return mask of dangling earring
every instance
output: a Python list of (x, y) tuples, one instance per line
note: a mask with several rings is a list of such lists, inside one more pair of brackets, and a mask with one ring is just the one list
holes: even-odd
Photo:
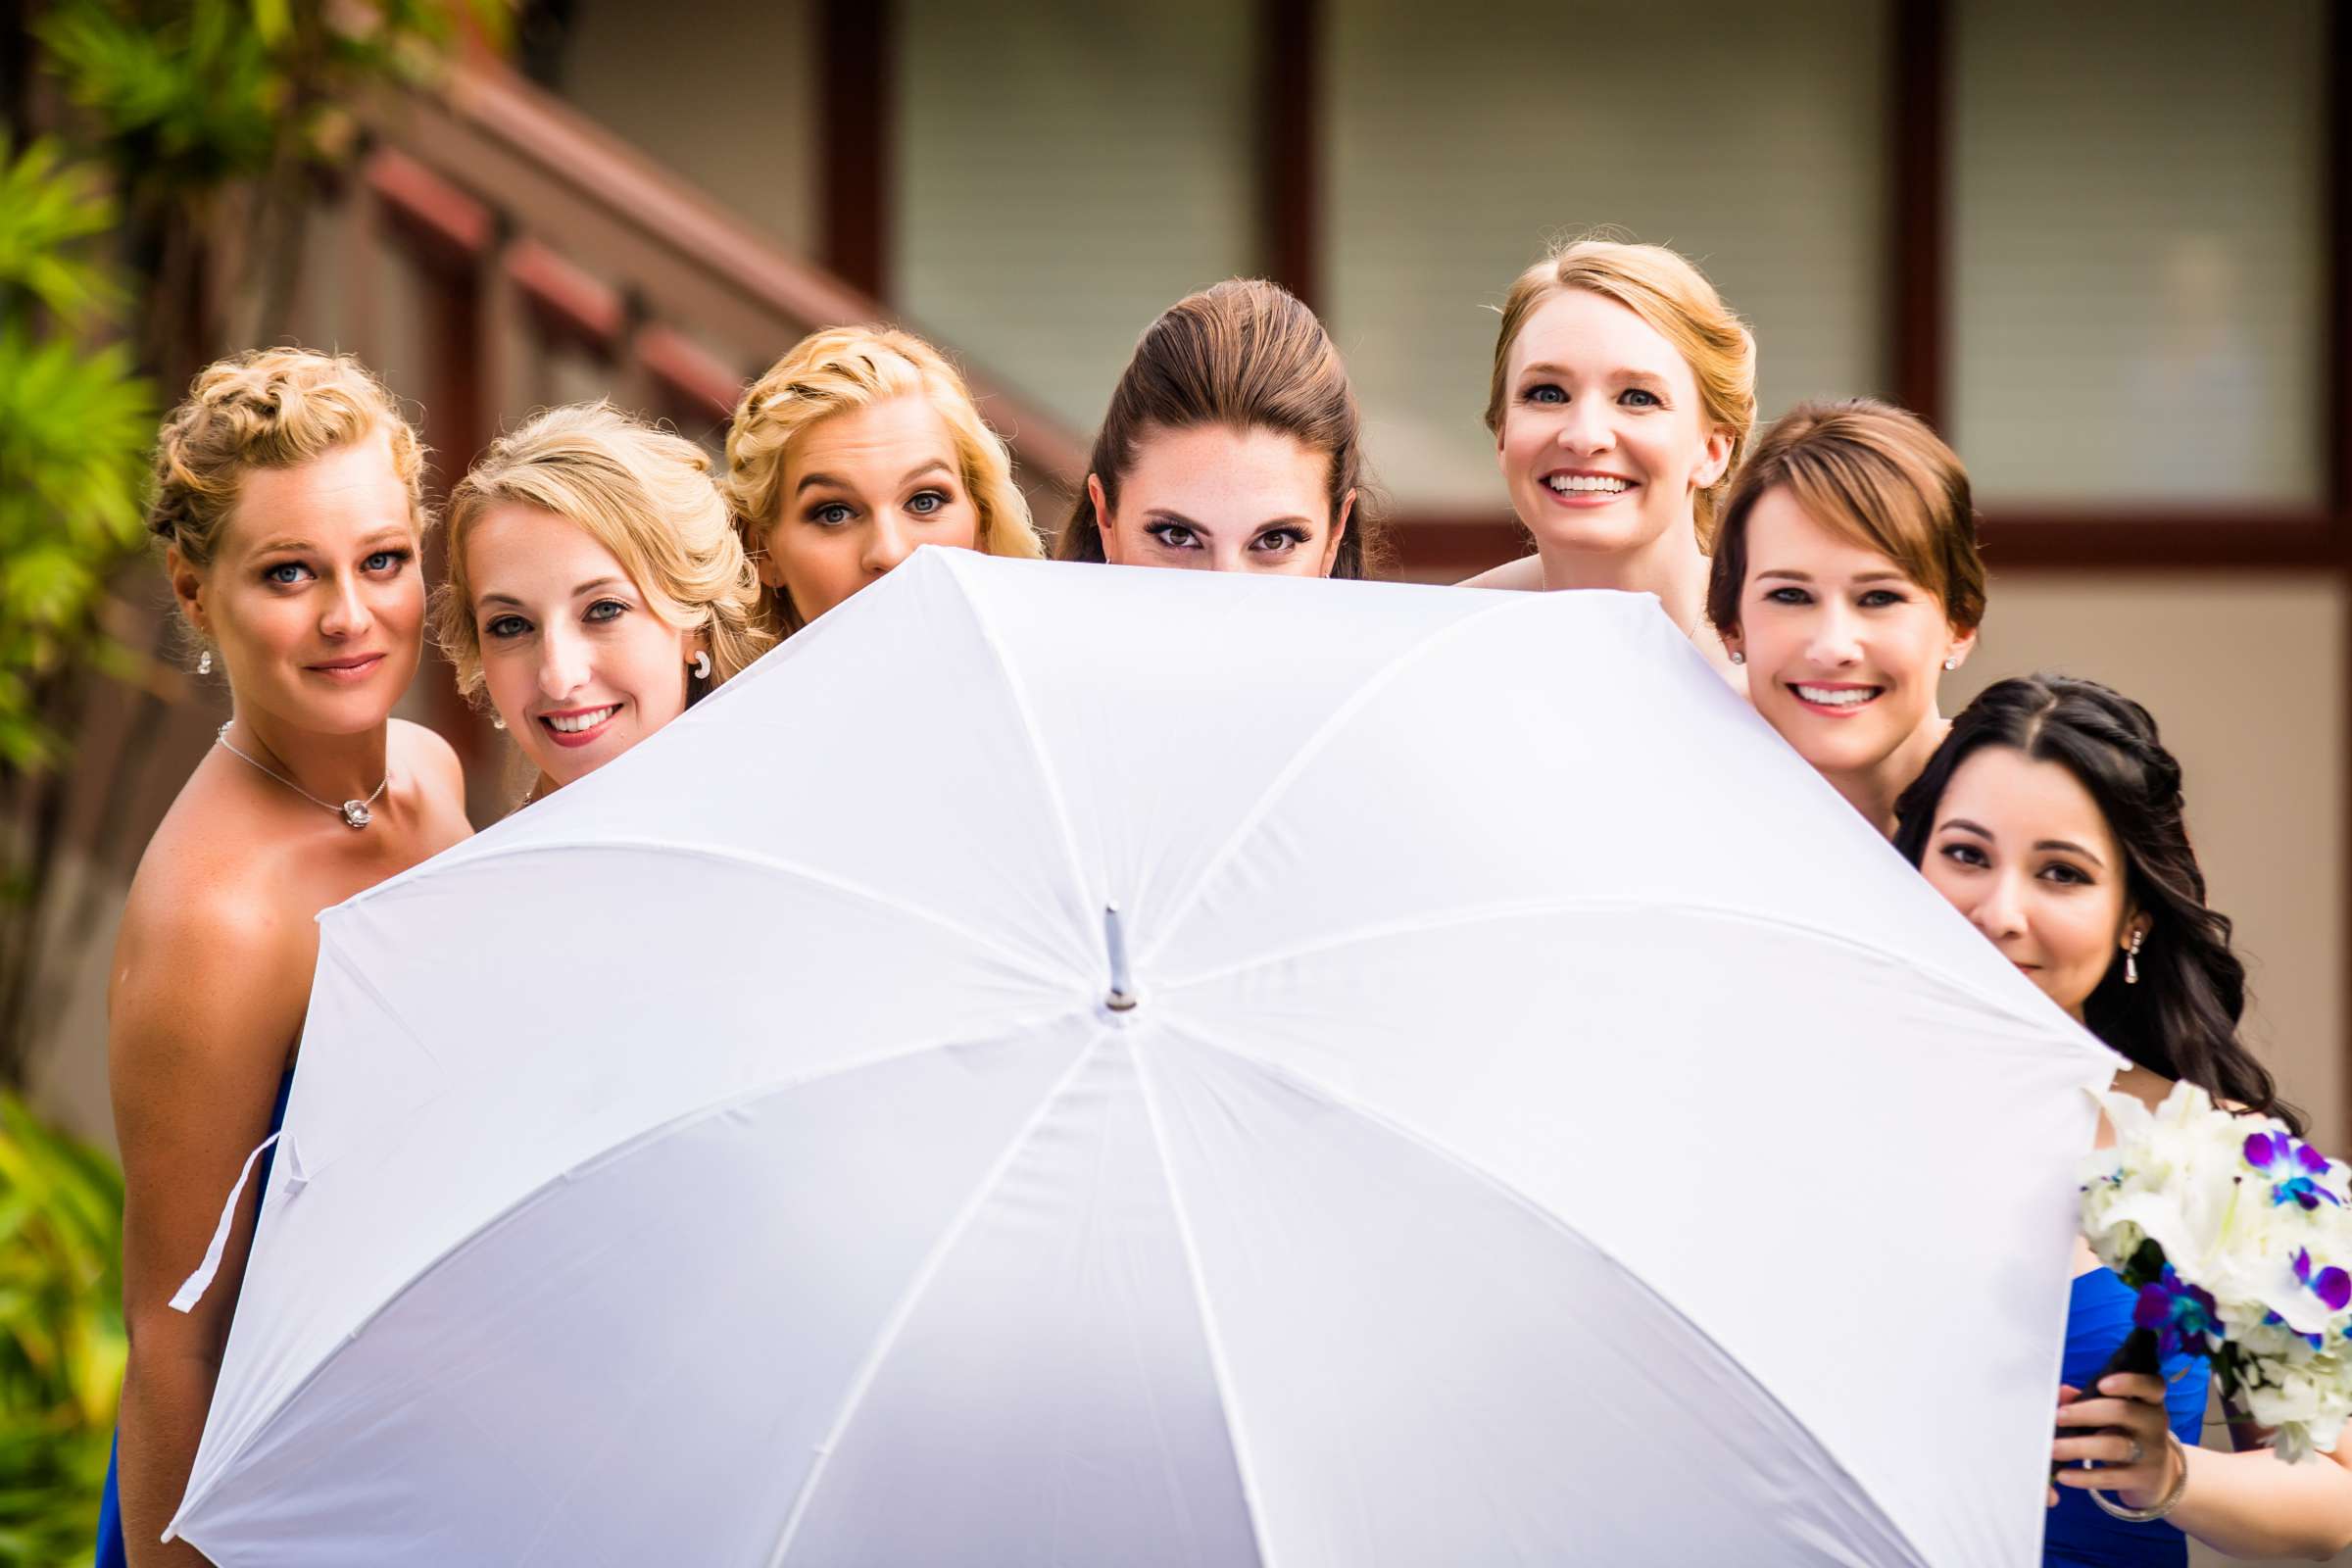
[(690, 668), (695, 678), (708, 681), (710, 677), (712, 666), (708, 651), (699, 651), (690, 664)]
[(209, 675), (212, 671), (214, 660), (211, 648), (207, 645), (202, 650), (196, 667), (196, 673), (200, 676)]
[(2134, 985), (2138, 983), (2138, 972), (2136, 966), (2136, 956), (2141, 947), (2145, 934), (2144, 930), (2133, 934), (2127, 953), (2126, 982)]
[(1731, 650), (1729, 654), (1730, 662), (1736, 666), (1743, 666), (1745, 662), (1745, 657), (1743, 652), (1737, 650)]
[(494, 710), (491, 716), (491, 724), (494, 729), (501, 732), (506, 731), (508, 727), (502, 716)]

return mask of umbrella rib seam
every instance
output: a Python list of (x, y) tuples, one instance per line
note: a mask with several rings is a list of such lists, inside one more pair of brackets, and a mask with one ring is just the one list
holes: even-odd
[(1994, 1008), (2012, 1022), (2040, 1028), (2048, 1023), (2009, 1007), (2000, 999), (1979, 996), (1947, 969), (1923, 965), (1868, 939), (1802, 920), (1695, 900), (1618, 897), (1570, 896), (1520, 900), (1469, 906), (1421, 920), (1403, 919), (1365, 926), (1271, 954), (1260, 955), (1157, 984), (1162, 993), (1171, 993), (1389, 938), (1425, 934), (1510, 918), (1619, 907), (1702, 914), (1736, 922), (1799, 932), (1861, 953), (1938, 984), (1971, 1003)]
[(1463, 615), (1403, 649), (1366, 679), (1300, 744), (1173, 904), (1152, 950), (1139, 957), (1139, 965), (1151, 963), (1171, 942), (1214, 879), (1311, 762), (1382, 693), (1406, 669), (1446, 643), (1490, 619), (1542, 603), (1542, 594), (1504, 596), (1501, 601)]
[(1106, 1030), (1097, 1030), (1008, 1141), (962, 1209), (949, 1223), (901, 1294), (845, 1395), (843, 1404), (821, 1442), (808, 1474), (805, 1477), (768, 1561), (768, 1568), (783, 1568), (832, 1460), (899, 1339), (950, 1256), (992, 1199), (1048, 1115), (1110, 1038)]
[[(926, 1054), (977, 1043), (971, 1035), (960, 1033), (862, 1057), (782, 1082), (765, 1084), (679, 1112), (545, 1178), (488, 1216), (402, 1279), (397, 1288), (361, 1316), (354, 1326), (338, 1335), (324, 1356), (305, 1372), (213, 1469), (200, 1494), (192, 1484), (172, 1519), (172, 1528), (192, 1505), (209, 1497), (218, 1481), (267, 1434), (334, 1362), (337, 1350), (353, 1342), (411, 1294), (501, 1226), (510, 1222), (566, 1183), (686, 1128), (771, 1096), (787, 1094), (850, 1073), (904, 1061)], [(1092, 1010), (1090, 1005), (1008, 1023), (1004, 1029), (1047, 1029)], [(1100, 1041), (1098, 1037), (1080, 1055), (1081, 1064)], [(1040, 1104), (1050, 1104), (1059, 1081)]]
[[(783, 874), (824, 887), (944, 930), (1016, 966), (1033, 978), (1058, 986), (1069, 983), (1069, 974), (1050, 972), (1025, 955), (953, 919), (857, 882), (792, 860), (705, 844), (635, 838), (610, 838), (593, 840), (566, 839), (504, 846), (472, 856), (451, 870), (452, 874), (502, 859), (562, 852), (617, 850), (696, 857)], [(390, 887), (388, 882), (321, 913), (320, 920)]]
[(1887, 1534), (1911, 1554), (1907, 1568), (1931, 1568), (1931, 1559), (1820, 1436), (1710, 1331), (1696, 1322), (1611, 1250), (1503, 1177), (1467, 1161), (1416, 1130), (1355, 1101), (1317, 1078), (1289, 1067), (1267, 1062), (1227, 1046), (1192, 1024), (1162, 1019), (1162, 1027), (1200, 1049), (1282, 1082), (1295, 1091), (1388, 1134), (1482, 1186), (1600, 1259), (1664, 1313), (1684, 1324), (1690, 1332), (1746, 1380), (1793, 1430), (1812, 1438), (1815, 1451), (1847, 1483), (1870, 1516), (1882, 1522)]
[[(319, 934), (319, 962), (322, 967), (329, 960), (363, 994), (436, 1069), (446, 1073), (448, 1065), (353, 958), (332, 927), (322, 925)], [(306, 1002), (306, 1029), (308, 1009)]]
[(1148, 1124), (1151, 1129), (1177, 1232), (1184, 1250), (1212, 1375), (1233, 1452), (1237, 1476), (1260, 1568), (1273, 1568), (1274, 1561), (1260, 1516), (1258, 1494), (1242, 1427), (1240, 1402), (1236, 1397), (1215, 1312), (1209, 1299), (1198, 1243), (1170, 1152), (1149, 1054), (1136, 1054), (1137, 1079)]
[(1089, 901), (1088, 882), (1062, 782), (1047, 751), (1026, 685), (979, 601), (959, 573), (951, 571), (963, 591), (962, 601), (1005, 684), (1056, 823), (1072, 880), (1072, 894), (1082, 910)]

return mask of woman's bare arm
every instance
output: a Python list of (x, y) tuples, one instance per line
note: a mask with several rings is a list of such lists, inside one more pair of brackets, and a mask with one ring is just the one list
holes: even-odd
[[(2352, 1544), (2352, 1465), (2341, 1452), (2289, 1465), (2261, 1445), (2267, 1434), (2237, 1425), (2230, 1430), (2240, 1452), (2188, 1446), (2177, 1460), (2167, 1438), (2166, 1384), (2150, 1374), (2111, 1374), (2088, 1398), (2061, 1404), (2052, 1457), (2068, 1464), (2054, 1477), (2058, 1486), (2108, 1490), (2128, 1507), (2147, 1508), (2169, 1494), (2186, 1466), (2178, 1503), (2168, 1517), (2174, 1526), (2229, 1556), (2263, 1558), (2294, 1555), (2324, 1561)], [(2097, 1460), (2097, 1469), (2077, 1468), (2070, 1461)]]
[(266, 906), (224, 908), (219, 897), (174, 899), (170, 888), (152, 888), (147, 911), (131, 911), (119, 947), (110, 1009), (110, 1080), (124, 1170), (124, 1313), (130, 1343), (120, 1414), (120, 1497), (130, 1568), (183, 1568), (206, 1560), (183, 1543), (159, 1542), (186, 1485), (205, 1419), (251, 1237), (257, 1194), (249, 1188), (214, 1285), (190, 1314), (171, 1310), (170, 1298), (203, 1258), (221, 1206), (249, 1152), (266, 1135), (278, 1080), (303, 1017), (311, 961), (311, 928)]

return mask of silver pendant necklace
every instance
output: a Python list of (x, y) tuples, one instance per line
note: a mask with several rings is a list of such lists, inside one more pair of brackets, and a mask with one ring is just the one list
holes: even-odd
[(355, 830), (367, 828), (371, 820), (371, 807), (389, 785), (389, 771), (374, 791), (364, 800), (348, 800), (338, 806), (315, 796), (291, 779), (261, 762), (226, 740), (227, 731), (234, 722), (233, 717), (221, 725), (216, 736), (217, 744), (233, 756), (325, 809), (338, 814), (347, 826)]

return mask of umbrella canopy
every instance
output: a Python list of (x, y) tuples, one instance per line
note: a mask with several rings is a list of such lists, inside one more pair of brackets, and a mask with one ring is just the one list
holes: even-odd
[(2036, 1554), (2070, 1256), (2072, 1166), (2115, 1059), (2052, 1007), (1719, 682), (1645, 596), (1506, 594), (1020, 563), (927, 549), (624, 758), (452, 851), (329, 911), (285, 1135), (177, 1533), (222, 1564), (710, 1564), (2030, 1563)]

